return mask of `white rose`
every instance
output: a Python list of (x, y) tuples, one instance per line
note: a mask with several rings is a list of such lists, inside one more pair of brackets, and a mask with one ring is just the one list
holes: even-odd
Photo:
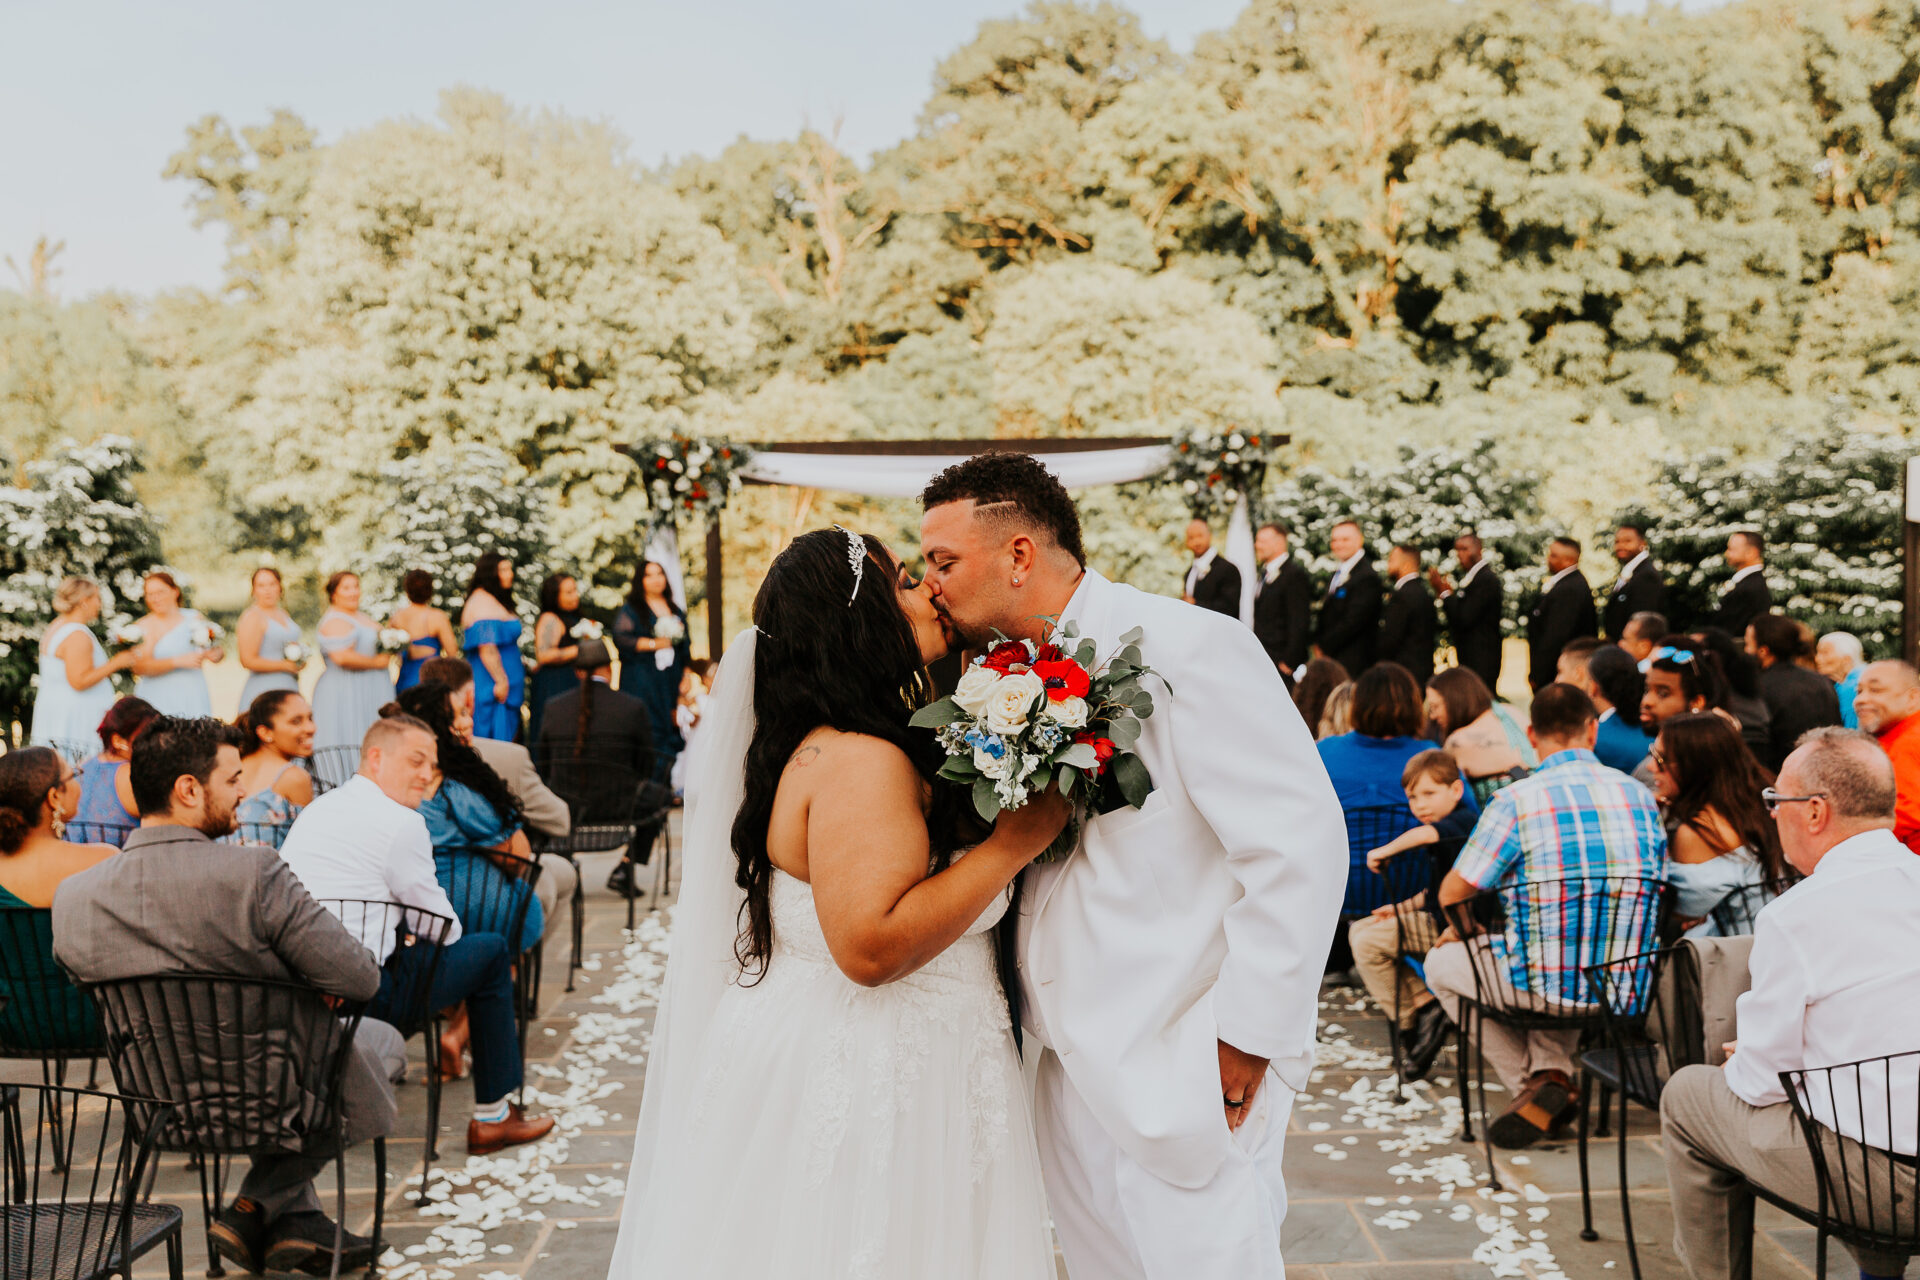
[(1084, 727), (1087, 721), (1088, 708), (1084, 699), (1079, 697), (1070, 697), (1057, 701), (1047, 701), (1044, 714), (1066, 728), (1078, 729)]
[(1012, 759), (1010, 753), (1003, 751), (998, 757), (979, 747), (974, 747), (973, 752), (973, 762), (976, 769), (985, 776), (998, 780), (1007, 778), (1010, 774)]
[(996, 673), (983, 667), (970, 667), (960, 679), (952, 695), (954, 702), (970, 716), (977, 718), (984, 714), (992, 691), (1000, 680)]
[(1018, 735), (1027, 725), (1028, 711), (1034, 699), (1044, 695), (1044, 686), (1039, 677), (1028, 672), (1005, 676), (996, 682), (985, 709), (985, 719), (990, 730), (1003, 736)]

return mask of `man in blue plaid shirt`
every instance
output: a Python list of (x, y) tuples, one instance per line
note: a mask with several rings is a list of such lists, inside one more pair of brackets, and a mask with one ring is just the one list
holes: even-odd
[[(1582, 969), (1642, 952), (1653, 944), (1662, 883), (1666, 877), (1666, 838), (1653, 794), (1626, 774), (1607, 767), (1592, 753), (1598, 720), (1589, 697), (1571, 685), (1555, 683), (1536, 693), (1528, 735), (1541, 758), (1537, 770), (1493, 795), (1439, 891), (1442, 908), (1453, 907), (1486, 890), (1501, 889), (1505, 930), (1462, 939), (1450, 926), (1426, 959), (1426, 981), (1456, 1024), (1462, 997), (1501, 1007), (1543, 1011), (1592, 1004)], [(1489, 1020), (1482, 1022), (1482, 1053), (1515, 1102), (1488, 1126), (1492, 1142), (1506, 1148), (1524, 1147), (1544, 1136), (1576, 1111), (1571, 1082), (1578, 1031), (1519, 1031)]]

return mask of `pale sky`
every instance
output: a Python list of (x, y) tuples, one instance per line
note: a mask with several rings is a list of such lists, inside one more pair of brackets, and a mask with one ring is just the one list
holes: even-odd
[[(729, 0), (589, 2), (582, 0), (384, 0), (335, 0), (322, 4), (61, 0), (0, 0), (0, 121), (0, 253), (23, 265), (37, 236), (67, 241), (54, 291), (68, 299), (109, 288), (144, 293), (176, 285), (216, 286), (225, 249), (221, 229), (194, 230), (184, 206), (186, 188), (159, 176), (192, 120), (214, 112), (236, 126), (263, 121), (274, 107), (292, 108), (328, 140), (387, 117), (431, 117), (440, 89), (462, 82), (499, 91), (516, 105), (608, 120), (632, 141), (633, 154), (645, 163), (717, 151), (740, 134), (770, 139), (840, 123), (840, 143), (858, 155), (890, 144), (910, 132), (939, 59), (972, 37), (982, 19), (1018, 14), (1025, 0)], [(1149, 31), (1187, 52), (1196, 33), (1229, 25), (1244, 0), (1125, 0)], [(18, 287), (13, 272), (0, 266), (0, 288)]]

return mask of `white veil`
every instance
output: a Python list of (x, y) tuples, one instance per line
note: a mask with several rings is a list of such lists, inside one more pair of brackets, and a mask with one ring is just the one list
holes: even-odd
[(745, 759), (754, 728), (756, 630), (742, 631), (725, 654), (689, 758), (682, 843), (682, 880), (672, 930), (668, 964), (654, 1026), (620, 1228), (609, 1271), (610, 1280), (636, 1280), (639, 1254), (652, 1232), (650, 1190), (658, 1157), (676, 1146), (673, 1130), (689, 1116), (714, 1010), (725, 988), (740, 972), (734, 949), (743, 894), (734, 881), (736, 861), (731, 842), (732, 825), (744, 798)]

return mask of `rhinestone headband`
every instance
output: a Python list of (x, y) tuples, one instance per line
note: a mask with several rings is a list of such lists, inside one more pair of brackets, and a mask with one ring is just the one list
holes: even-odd
[(869, 555), (861, 535), (836, 524), (834, 528), (846, 535), (848, 542), (848, 561), (854, 580), (854, 586), (848, 602), (849, 608), (857, 597), (864, 575), (864, 568)]

